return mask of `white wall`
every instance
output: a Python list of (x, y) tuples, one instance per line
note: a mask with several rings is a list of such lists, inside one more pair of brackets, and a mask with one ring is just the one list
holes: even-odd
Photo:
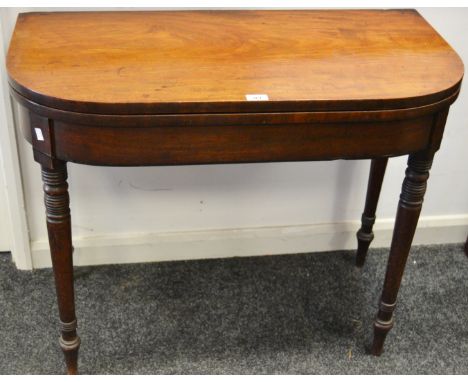
[(10, 16), (5, 8), (0, 8), (0, 123), (0, 174), (1, 178), (0, 182), (1, 226), (1, 234), (6, 249), (11, 250), (15, 264), (21, 269), (30, 269), (32, 264), (29, 235), (22, 182), (15, 128), (12, 106), (8, 94), (8, 87), (5, 69), (5, 55), (7, 48), (6, 40), (10, 30), (9, 25)]
[[(354, 233), (363, 208), (369, 161), (336, 161), (332, 162), (131, 168), (104, 168), (69, 164), (71, 202), (77, 264), (159, 260), (164, 259), (294, 252), (355, 247)], [(468, 227), (467, 125), (468, 91), (466, 85), (450, 113), (442, 147), (436, 157), (423, 210), (417, 243), (464, 241)], [(21, 139), (19, 145), (34, 266), (48, 266), (48, 257), (39, 166), (33, 161), (30, 146)], [(374, 245), (388, 245), (407, 158), (390, 159), (377, 214), (381, 221), (376, 228), (382, 230)], [(464, 62), (468, 64), (468, 9), (421, 9), (420, 11), (459, 53)], [(18, 9), (10, 9), (8, 15), (11, 29)]]

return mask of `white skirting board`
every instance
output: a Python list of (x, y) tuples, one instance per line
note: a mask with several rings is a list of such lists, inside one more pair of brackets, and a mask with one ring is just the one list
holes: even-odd
[[(359, 221), (310, 225), (213, 230), (201, 231), (123, 235), (119, 234), (114, 235), (74, 238), (74, 265), (90, 265), (147, 262), (215, 258), (301, 253), (349, 249), (356, 249), (356, 239), (355, 234), (360, 225)], [(440, 244), (465, 242), (468, 231), (468, 215), (451, 215), (449, 216), (421, 217), (413, 244)], [(389, 247), (393, 229), (393, 219), (377, 220), (374, 228), (375, 238), (370, 247)], [(47, 241), (32, 241), (32, 259), (34, 268), (51, 267), (50, 255)]]

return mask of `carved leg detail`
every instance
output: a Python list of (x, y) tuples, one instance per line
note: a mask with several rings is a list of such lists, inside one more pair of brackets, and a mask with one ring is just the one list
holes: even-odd
[(50, 248), (55, 280), (59, 311), (61, 336), (59, 342), (65, 356), (68, 374), (77, 374), (77, 362), (80, 340), (77, 334), (77, 323), (75, 315), (73, 269), (71, 227), (67, 178), (66, 163), (61, 162), (53, 169), (42, 167), (42, 177), (44, 185), (44, 195)]
[(420, 153), (409, 156), (406, 174), (402, 187), (397, 213), (384, 284), (378, 314), (374, 324), (374, 337), (372, 349), (372, 354), (379, 355), (383, 352), (383, 345), (387, 334), (393, 326), (393, 312), (395, 308), (397, 296), (401, 281), (420, 213), (426, 188), (427, 180), (429, 176), (429, 172), (432, 162), (433, 154), (429, 153)]
[(364, 265), (370, 243), (371, 243), (374, 237), (372, 230), (375, 220), (375, 214), (383, 180), (388, 160), (388, 158), (379, 158), (371, 160), (371, 166), (369, 176), (367, 193), (364, 211), (362, 215), (362, 225), (358, 232), (357, 232), (358, 246), (356, 257), (356, 266), (361, 267)]

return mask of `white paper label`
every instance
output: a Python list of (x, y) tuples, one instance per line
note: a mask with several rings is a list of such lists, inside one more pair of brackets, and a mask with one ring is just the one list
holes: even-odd
[(246, 94), (246, 96), (245, 96), (247, 101), (268, 101), (269, 99), (267, 94)]
[(41, 129), (37, 127), (34, 128), (36, 134), (37, 140), (41, 141), (45, 141), (44, 140), (43, 134)]

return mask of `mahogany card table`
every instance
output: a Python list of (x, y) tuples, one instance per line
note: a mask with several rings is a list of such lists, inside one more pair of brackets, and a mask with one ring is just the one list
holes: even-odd
[(49, 240), (57, 293), (61, 334), (59, 342), (65, 356), (68, 373), (77, 373), (79, 340), (75, 312), (71, 229), (66, 164), (70, 162), (101, 166), (154, 166), (233, 163), (371, 159), (369, 182), (361, 228), (358, 232), (357, 266), (363, 266), (372, 236), (376, 208), (388, 157), (408, 155), (408, 163), (402, 186), (383, 289), (374, 326), (373, 355), (381, 355), (385, 337), (392, 327), (397, 295), (420, 212), (434, 154), (439, 149), (450, 105), (457, 99), (463, 75), (463, 65), (457, 54), (415, 10), (331, 10), (249, 11), (100, 12), (28, 13), (19, 15), (9, 48), (7, 64), (11, 94), (27, 111), (30, 123), (23, 127), (23, 135), (31, 143), (35, 160), (41, 165)]

